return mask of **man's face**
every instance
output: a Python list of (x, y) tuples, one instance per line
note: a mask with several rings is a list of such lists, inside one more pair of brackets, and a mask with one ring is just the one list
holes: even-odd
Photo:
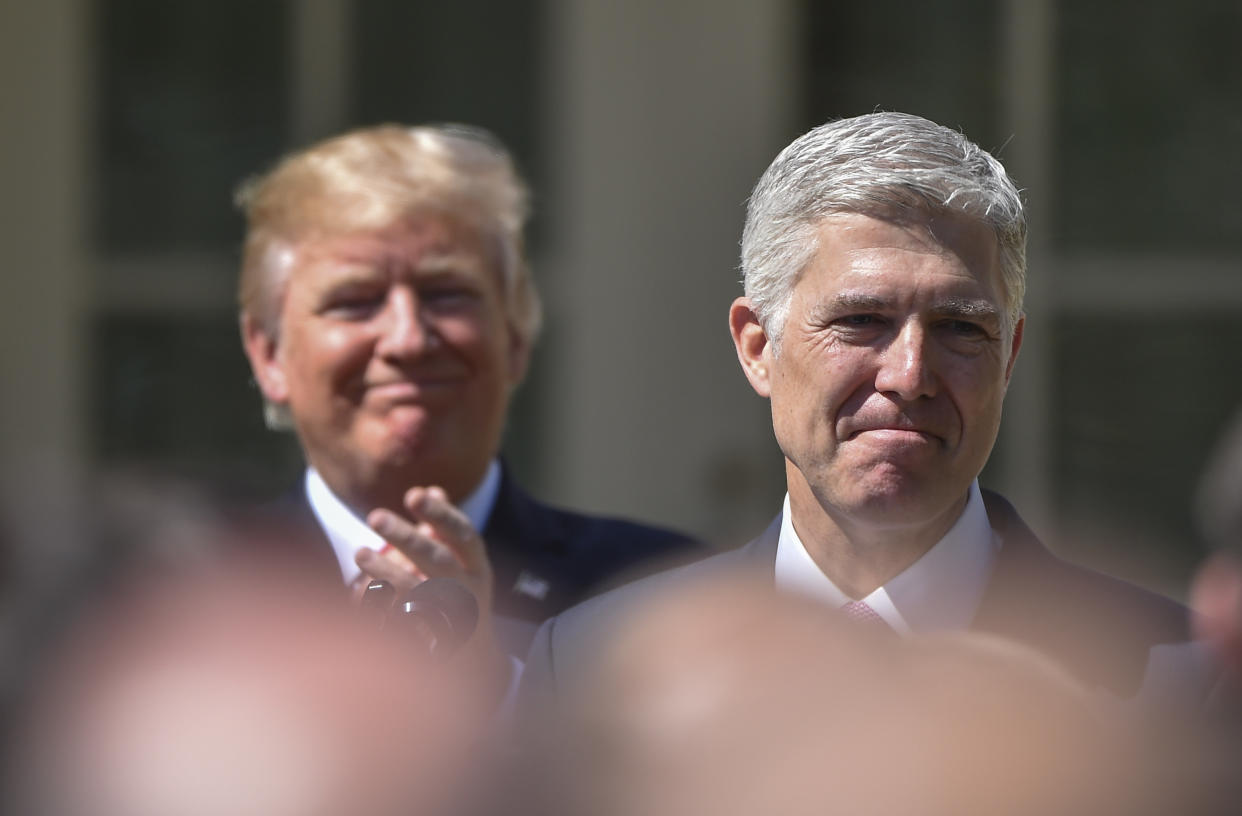
[(982, 469), (997, 435), (1003, 399), (1021, 339), (1022, 324), (1007, 332), (997, 242), (990, 228), (961, 218), (929, 218), (903, 225), (854, 213), (828, 216), (818, 228), (819, 249), (795, 286), (778, 352), (756, 321), (745, 319), (749, 302), (740, 298), (731, 316), (740, 359), (755, 390), (771, 399), (775, 434), (786, 460), (792, 500), (802, 490), (839, 521), (876, 527), (950, 524), (964, 504), (968, 486)]
[(272, 402), (287, 403), (306, 456), (332, 486), (354, 502), (377, 504), (392, 498), (375, 494), (378, 490), (402, 492), (413, 485), (440, 485), (457, 501), (476, 485), (499, 444), (510, 390), (523, 374), (527, 349), (507, 324), (495, 254), (488, 252), (476, 232), (444, 217), (426, 216), (375, 232), (300, 243), (281, 299), (279, 336), (267, 341), (247, 330), (247, 349), (264, 394)]

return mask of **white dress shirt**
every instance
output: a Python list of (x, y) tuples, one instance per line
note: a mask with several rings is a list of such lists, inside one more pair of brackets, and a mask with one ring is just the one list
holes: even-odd
[(778, 588), (807, 595), (838, 608), (853, 600), (862, 600), (898, 633), (966, 629), (974, 618), (1001, 544), (990, 525), (977, 482), (971, 484), (967, 503), (961, 515), (945, 536), (909, 567), (864, 598), (852, 599), (837, 587), (819, 568), (794, 530), (788, 493), (785, 497), (775, 565), (775, 580)]
[[(355, 556), (360, 549), (367, 548), (377, 551), (383, 548), (385, 541), (332, 492), (314, 468), (308, 468), (305, 477), (305, 490), (311, 508), (334, 549), (345, 584), (349, 585), (362, 573), (355, 561)], [(492, 459), (481, 483), (459, 506), (476, 530), (481, 532), (485, 527), (495, 505), (501, 481), (501, 470), (498, 460)]]

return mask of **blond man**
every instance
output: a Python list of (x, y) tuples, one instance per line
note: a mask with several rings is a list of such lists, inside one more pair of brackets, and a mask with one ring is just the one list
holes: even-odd
[(528, 192), (503, 146), (485, 131), (460, 126), (410, 127), (387, 125), (346, 133), (284, 158), (271, 172), (244, 185), (238, 199), (248, 221), (239, 292), (242, 340), (271, 426), (293, 429), (308, 462), (304, 483), (293, 503), (319, 532), (296, 545), (302, 556), (355, 588), (375, 578), (405, 589), (430, 576), (460, 580), (478, 598), (485, 639), (493, 619), (504, 622), (506, 650), (520, 655), (536, 625), (645, 559), (683, 551), (693, 543), (673, 532), (555, 509), (534, 500), (515, 483), (498, 457), (510, 396), (525, 375), (540, 323), (540, 306), (524, 251), (523, 231), (528, 214)]

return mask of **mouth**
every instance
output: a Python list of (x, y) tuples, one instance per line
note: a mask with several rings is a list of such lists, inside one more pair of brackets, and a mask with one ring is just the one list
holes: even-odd
[(890, 426), (879, 426), (877, 427), (863, 428), (850, 433), (846, 440), (854, 440), (864, 436), (871, 439), (899, 444), (908, 444), (937, 442), (941, 441), (941, 437), (927, 431), (908, 427)]
[(417, 402), (428, 395), (453, 387), (459, 382), (459, 378), (443, 377), (428, 377), (417, 379), (375, 383), (366, 386), (365, 390), (369, 396), (394, 403)]

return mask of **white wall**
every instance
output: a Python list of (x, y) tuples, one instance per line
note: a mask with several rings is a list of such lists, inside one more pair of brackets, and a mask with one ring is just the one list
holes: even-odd
[(727, 308), (740, 289), (737, 257), (746, 196), (771, 157), (793, 136), (797, 96), (794, 3), (705, 0), (614, 2), (606, 0), (562, 0), (553, 4), (547, 79), (550, 142), (545, 162), (555, 181), (540, 197), (554, 212), (556, 235), (540, 270), (554, 339), (542, 362), (549, 385), (544, 436), (554, 447), (543, 493), (575, 506), (627, 513), (715, 535), (727, 531), (745, 538), (761, 529), (784, 490), (780, 456), (772, 440), (767, 405), (750, 391), (736, 363), (727, 327)]

